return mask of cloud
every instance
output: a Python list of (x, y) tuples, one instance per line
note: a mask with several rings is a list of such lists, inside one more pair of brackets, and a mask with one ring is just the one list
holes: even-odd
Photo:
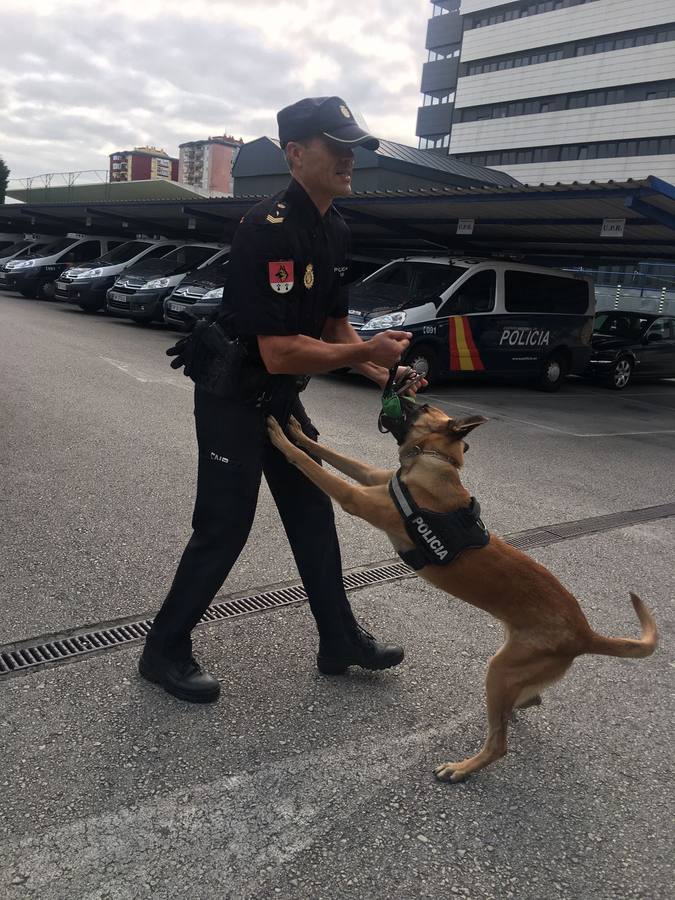
[(177, 156), (179, 143), (225, 132), (248, 139), (276, 133), (275, 111), (303, 96), (338, 94), (365, 117), (372, 130), (383, 137), (413, 145), (425, 32), (430, 9), (429, 0), (408, 0), (393, 12), (390, 0), (323, 0), (284, 0), (278, 3), (232, 0), (153, 0), (102, 7), (80, 0), (3, 0), (3, 52), (0, 58), (0, 154), (11, 168), (11, 177), (24, 177), (44, 172), (108, 168), (108, 153), (149, 142)]

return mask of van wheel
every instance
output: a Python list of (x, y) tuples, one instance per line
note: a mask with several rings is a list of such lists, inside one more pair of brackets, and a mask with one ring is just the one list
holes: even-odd
[(606, 383), (609, 388), (616, 390), (621, 390), (627, 387), (631, 379), (633, 367), (632, 361), (628, 357), (624, 356), (618, 359), (611, 368)]
[(537, 388), (543, 391), (550, 392), (555, 392), (559, 390), (566, 377), (567, 371), (567, 362), (565, 357), (560, 353), (553, 353), (546, 359), (536, 384)]
[(39, 284), (36, 290), (35, 298), (42, 300), (53, 300), (55, 293), (55, 286), (54, 282), (48, 281), (44, 281)]
[(427, 379), (429, 388), (438, 381), (439, 371), (437, 355), (432, 348), (426, 345), (419, 345), (410, 349), (402, 361), (402, 364), (412, 367), (417, 372), (422, 375)]

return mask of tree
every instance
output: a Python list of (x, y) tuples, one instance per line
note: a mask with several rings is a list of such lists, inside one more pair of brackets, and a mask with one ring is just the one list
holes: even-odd
[(0, 160), (0, 204), (5, 203), (5, 193), (9, 178), (10, 170), (1, 157)]

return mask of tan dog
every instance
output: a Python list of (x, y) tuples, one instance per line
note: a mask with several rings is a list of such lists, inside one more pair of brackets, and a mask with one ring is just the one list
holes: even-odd
[[(458, 782), (506, 754), (507, 722), (513, 709), (539, 704), (542, 689), (563, 677), (578, 655), (593, 654), (639, 658), (650, 656), (657, 644), (657, 629), (652, 615), (636, 595), (630, 595), (642, 628), (642, 640), (603, 637), (592, 630), (574, 596), (544, 567), (492, 534), (486, 547), (466, 550), (448, 565), (426, 565), (418, 573), (435, 586), (487, 612), (505, 624), (506, 641), (490, 661), (486, 678), (488, 734), (481, 752), (460, 762), (446, 762), (434, 769), (438, 779)], [(307, 437), (293, 418), (288, 427), (296, 446), (290, 442), (274, 418), (268, 418), (268, 431), (273, 444), (310, 479), (348, 511), (387, 533), (397, 551), (413, 548), (402, 517), (392, 501), (388, 486), (394, 472), (376, 469), (332, 451)], [(401, 478), (419, 508), (445, 513), (469, 505), (470, 495), (460, 482), (459, 471), (463, 465), (467, 434), (486, 420), (480, 416), (452, 420), (437, 408), (419, 404), (408, 417), (400, 441)], [(328, 472), (308, 456), (309, 452), (359, 483), (353, 485)]]

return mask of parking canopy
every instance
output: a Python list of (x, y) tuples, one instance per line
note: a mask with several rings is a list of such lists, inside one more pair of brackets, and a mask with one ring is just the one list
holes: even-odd
[[(620, 260), (671, 259), (675, 258), (675, 187), (657, 177), (636, 180), (529, 186), (450, 187), (427, 190), (405, 190), (359, 193), (335, 202), (350, 225), (355, 248), (400, 252), (445, 252), (475, 256), (509, 255), (553, 264), (579, 260)], [(21, 231), (103, 233), (119, 235), (161, 234), (172, 238), (230, 240), (242, 216), (260, 197), (202, 199), (198, 197), (178, 199), (174, 196), (162, 199), (107, 201), (32, 202), (0, 205), (0, 230)]]

